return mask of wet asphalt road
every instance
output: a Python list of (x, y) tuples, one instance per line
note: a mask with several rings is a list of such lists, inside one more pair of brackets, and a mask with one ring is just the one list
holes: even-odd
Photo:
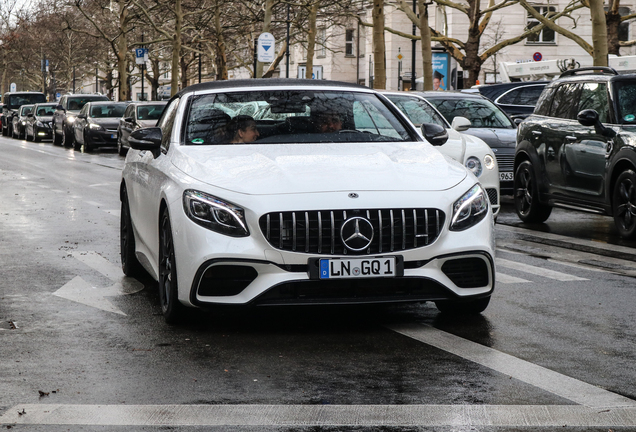
[[(490, 306), (480, 317), (447, 319), (429, 304), (376, 307), (360, 307), (193, 310), (188, 322), (176, 328), (164, 324), (153, 280), (129, 281), (119, 274), (119, 210), (118, 187), (123, 160), (111, 149), (85, 154), (46, 143), (37, 144), (0, 137), (0, 359), (0, 429), (28, 431), (247, 430), (553, 431), (636, 431), (636, 334), (634, 244), (618, 240), (610, 218), (556, 210), (546, 224), (530, 227), (520, 224), (506, 203), (497, 223), (498, 284)], [(60, 414), (56, 424), (45, 424), (52, 411)], [(92, 405), (103, 406), (96, 415), (87, 408)], [(343, 406), (356, 412), (338, 415)], [(160, 405), (158, 413), (144, 411)]]

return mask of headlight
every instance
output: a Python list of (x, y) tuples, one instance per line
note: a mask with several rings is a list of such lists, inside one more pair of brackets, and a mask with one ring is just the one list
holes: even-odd
[(69, 115), (67, 118), (67, 122), (69, 123), (73, 123), (75, 120), (75, 116)]
[(103, 130), (103, 127), (97, 124), (91, 123), (89, 126), (90, 129), (95, 130)]
[(25, 123), (27, 122), (23, 121), (21, 122), (23, 126), (27, 124)]
[(462, 231), (474, 225), (483, 219), (488, 213), (488, 200), (484, 191), (480, 185), (476, 184), (458, 200), (453, 205), (453, 213), (450, 228), (451, 231)]
[(484, 164), (487, 169), (490, 170), (494, 169), (495, 165), (495, 161), (492, 155), (487, 154), (484, 158)]
[(482, 165), (480, 161), (477, 157), (472, 156), (468, 158), (465, 164), (465, 166), (477, 177), (481, 176), (482, 170)]
[(185, 190), (183, 197), (183, 201), (184, 211), (191, 220), (200, 225), (213, 231), (233, 237), (242, 237), (249, 236), (249, 232), (246, 223), (243, 209), (231, 203), (222, 200), (214, 196), (201, 192), (193, 190)]
[(38, 121), (34, 124), (36, 124), (36, 126), (40, 127), (44, 127), (44, 124), (40, 121)]

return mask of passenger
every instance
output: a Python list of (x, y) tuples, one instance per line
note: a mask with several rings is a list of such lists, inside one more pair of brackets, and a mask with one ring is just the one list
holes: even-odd
[(326, 110), (320, 111), (315, 114), (315, 123), (318, 133), (327, 133), (336, 132), (342, 130), (343, 123), (340, 114), (336, 110), (332, 109), (330, 110)]
[(230, 120), (227, 126), (228, 135), (230, 143), (249, 143), (255, 141), (260, 135), (257, 129), (255, 120), (251, 116), (245, 115), (238, 115)]

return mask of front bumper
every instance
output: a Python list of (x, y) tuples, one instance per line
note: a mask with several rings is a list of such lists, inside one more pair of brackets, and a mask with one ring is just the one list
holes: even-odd
[(86, 136), (89, 145), (96, 147), (117, 147), (117, 130), (92, 130), (88, 129)]

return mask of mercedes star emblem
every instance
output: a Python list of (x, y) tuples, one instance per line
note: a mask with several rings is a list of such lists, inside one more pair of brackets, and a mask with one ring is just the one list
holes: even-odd
[(356, 251), (361, 251), (367, 249), (370, 245), (374, 236), (374, 229), (370, 221), (361, 217), (352, 217), (344, 222), (340, 229), (341, 238), (344, 244), (349, 250)]

